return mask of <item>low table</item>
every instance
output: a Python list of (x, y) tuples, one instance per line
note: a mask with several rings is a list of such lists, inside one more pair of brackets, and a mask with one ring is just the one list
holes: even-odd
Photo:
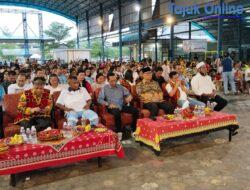
[(98, 158), (98, 166), (101, 167), (101, 157), (112, 155), (117, 155), (118, 158), (124, 158), (124, 151), (118, 139), (118, 137), (113, 131), (107, 130), (104, 132), (97, 132), (92, 130), (92, 131), (84, 133), (71, 139), (65, 139), (61, 141), (55, 142), (50, 142), (34, 144), (26, 144), (12, 147), (8, 150), (0, 153), (0, 175), (11, 175), (10, 185), (15, 186), (16, 184), (16, 174), (27, 171), (35, 170), (37, 169), (55, 166), (68, 164), (85, 160), (93, 158)]
[(156, 155), (159, 156), (161, 151), (160, 147), (160, 143), (165, 140), (171, 139), (198, 134), (227, 129), (229, 130), (229, 141), (231, 141), (233, 135), (237, 133), (234, 132), (239, 128), (237, 120), (235, 115), (218, 112), (213, 112), (208, 116), (194, 117), (193, 119), (181, 120), (168, 120), (162, 117), (158, 117), (156, 121), (154, 121), (148, 118), (140, 119), (137, 122), (137, 128), (135, 134), (135, 140), (141, 144), (145, 144), (153, 148)]

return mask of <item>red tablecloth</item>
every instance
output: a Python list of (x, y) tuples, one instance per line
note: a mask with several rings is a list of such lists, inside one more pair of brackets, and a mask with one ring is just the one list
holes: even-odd
[(71, 163), (79, 161), (96, 157), (101, 157), (116, 154), (120, 158), (124, 158), (124, 152), (116, 134), (108, 129), (107, 131), (103, 132), (99, 132), (91, 131), (83, 134), (65, 142), (54, 144), (49, 145), (49, 143), (39, 144), (26, 144), (18, 146), (12, 147), (5, 152), (0, 153), (0, 175), (14, 174), (16, 173), (33, 170), (41, 168), (55, 166), (57, 165)]
[(158, 117), (156, 121), (154, 121), (148, 118), (140, 119), (137, 121), (136, 138), (135, 136), (136, 141), (140, 141), (148, 145), (153, 147), (155, 150), (160, 151), (160, 141), (164, 139), (181, 136), (194, 133), (220, 128), (230, 125), (238, 125), (235, 115), (218, 112), (214, 112), (209, 116), (196, 118), (188, 120), (168, 120), (161, 117)]

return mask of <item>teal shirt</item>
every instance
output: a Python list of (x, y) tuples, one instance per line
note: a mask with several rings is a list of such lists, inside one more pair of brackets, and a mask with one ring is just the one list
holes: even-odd
[(6, 94), (4, 89), (2, 85), (0, 85), (0, 106), (2, 106), (2, 103), (4, 95)]

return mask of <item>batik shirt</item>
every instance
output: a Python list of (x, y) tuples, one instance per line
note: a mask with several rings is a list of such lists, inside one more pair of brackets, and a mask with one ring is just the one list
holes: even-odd
[(162, 90), (157, 82), (152, 80), (150, 81), (146, 81), (144, 80), (142, 81), (136, 85), (136, 91), (139, 96), (140, 100), (144, 102), (144, 103), (155, 102), (162, 102), (163, 100), (163, 94)]

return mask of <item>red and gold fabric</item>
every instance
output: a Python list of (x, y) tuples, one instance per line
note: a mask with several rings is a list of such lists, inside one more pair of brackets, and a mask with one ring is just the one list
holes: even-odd
[(209, 130), (221, 128), (225, 127), (229, 125), (238, 125), (235, 115), (218, 112), (214, 112), (210, 115), (205, 117), (200, 117), (192, 119), (186, 120), (168, 120), (161, 117), (158, 117), (156, 121), (154, 121), (148, 118), (140, 119), (137, 121), (136, 138), (135, 136), (136, 141), (140, 141), (148, 145), (153, 147), (155, 150), (160, 151), (160, 141), (170, 138), (191, 134), (197, 133)]
[[(21, 96), (17, 107), (18, 109), (18, 113), (16, 118), (15, 119), (14, 124), (18, 124), (21, 121), (25, 119), (28, 120), (33, 117), (50, 117), (50, 113), (52, 108), (52, 98), (50, 94), (50, 91), (45, 89), (44, 90), (40, 97), (36, 96), (33, 91), (32, 89), (24, 92)], [(31, 111), (32, 108), (35, 108), (38, 107), (42, 110), (44, 110), (46, 111), (42, 114), (36, 113), (32, 114)]]
[(70, 140), (67, 140), (62, 143), (53, 144), (48, 142), (44, 143), (34, 144), (26, 144), (13, 147), (6, 151), (0, 153), (0, 175), (6, 175), (13, 174), (21, 172), (29, 171), (41, 168), (50, 167), (72, 163), (80, 161), (97, 157), (102, 157), (112, 155), (117, 155), (118, 158), (122, 158), (125, 156), (123, 148), (120, 143), (116, 134), (110, 130), (107, 130), (103, 132), (98, 132), (94, 131), (86, 132)]

